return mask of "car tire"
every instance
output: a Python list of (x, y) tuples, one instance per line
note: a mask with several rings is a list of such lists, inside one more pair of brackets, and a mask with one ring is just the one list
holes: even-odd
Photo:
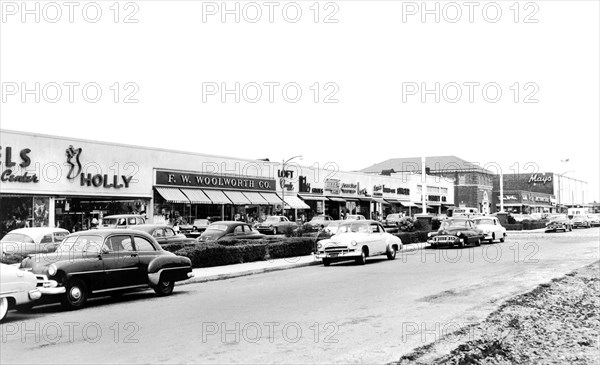
[(62, 295), (61, 299), (61, 303), (64, 308), (68, 310), (76, 310), (81, 308), (85, 305), (88, 296), (86, 284), (82, 281), (78, 279), (70, 279), (65, 286), (67, 291)]
[(387, 259), (390, 260), (394, 260), (396, 258), (396, 254), (397, 252), (395, 248), (391, 247), (391, 251), (386, 252)]
[(489, 241), (489, 243), (494, 243), (494, 242), (496, 239), (495, 232), (494, 234), (493, 232), (492, 237)]
[(357, 258), (356, 259), (356, 263), (359, 265), (365, 265), (366, 263), (366, 255), (364, 250), (361, 251), (361, 256)]
[[(475, 246), (481, 246), (481, 239), (479, 238), (477, 238), (474, 243)], [(493, 242), (493, 241), (494, 240), (490, 241)]]
[(5, 298), (0, 298), (0, 321), (2, 321), (5, 317), (8, 311), (8, 298), (4, 297)]
[(331, 260), (327, 258), (323, 258), (322, 261), (324, 266), (330, 266), (331, 262)]
[(172, 294), (174, 287), (174, 282), (169, 280), (165, 280), (164, 281), (162, 277), (161, 278), (158, 284), (152, 287), (155, 292), (159, 297), (168, 296)]
[(505, 236), (501, 237), (499, 241), (502, 243), (505, 242)]

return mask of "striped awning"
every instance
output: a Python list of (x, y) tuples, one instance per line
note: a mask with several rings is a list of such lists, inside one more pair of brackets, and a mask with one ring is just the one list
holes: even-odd
[(328, 199), (332, 201), (339, 202), (346, 202), (346, 200), (340, 197), (331, 196), (327, 196)]
[(244, 205), (251, 204), (250, 200), (241, 192), (239, 191), (223, 191), (223, 193), (230, 199), (233, 204), (238, 205)]
[(343, 196), (342, 198), (346, 200), (347, 201), (359, 201), (359, 200), (358, 196)]
[(375, 202), (382, 204), (390, 205), (389, 204), (391, 203), (389, 203), (383, 199), (381, 198), (373, 198), (372, 200)]
[(206, 189), (202, 191), (208, 196), (208, 198), (211, 200), (213, 204), (232, 204), (232, 203), (223, 192), (224, 191), (218, 190), (210, 190)]
[(168, 202), (173, 203), (190, 203), (190, 200), (177, 188), (155, 187), (156, 191)]
[(400, 201), (401, 205), (405, 207), (416, 207), (417, 205), (412, 202), (408, 201)]
[(316, 200), (318, 201), (327, 200), (327, 197), (320, 195), (312, 195), (302, 194), (298, 194), (299, 197), (304, 200)]
[(212, 202), (201, 189), (187, 189), (183, 188), (181, 189), (180, 189), (187, 197), (191, 203), (196, 204), (212, 204)]
[(403, 203), (399, 200), (395, 198), (386, 198), (388, 197), (385, 198), (383, 199), (389, 203), (396, 204), (400, 204)]
[(281, 199), (277, 194), (273, 193), (260, 193), (261, 196), (271, 205), (275, 205), (282, 204), (282, 200)]
[(269, 202), (265, 199), (257, 192), (243, 192), (243, 193), (246, 197), (251, 203), (251, 204), (262, 205), (269, 205)]
[(284, 199), (286, 206), (287, 207), (293, 209), (310, 209), (310, 207), (294, 194), (295, 195), (284, 195)]

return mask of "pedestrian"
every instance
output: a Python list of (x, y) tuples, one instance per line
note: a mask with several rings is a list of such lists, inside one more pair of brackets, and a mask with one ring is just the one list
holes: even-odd
[(179, 233), (180, 229), (179, 225), (178, 225), (177, 221), (175, 221), (173, 227), (173, 231), (177, 234)]

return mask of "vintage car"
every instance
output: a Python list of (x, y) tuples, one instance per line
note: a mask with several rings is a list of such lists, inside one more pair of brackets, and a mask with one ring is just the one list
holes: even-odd
[(593, 226), (600, 226), (600, 215), (596, 214), (588, 214), (587, 216), (590, 221), (590, 225)]
[(121, 214), (119, 215), (112, 215), (106, 216), (102, 218), (101, 223), (98, 227), (100, 229), (125, 228), (129, 228), (135, 225), (145, 224), (147, 222), (143, 216), (135, 214)]
[(306, 229), (309, 230), (316, 231), (323, 228), (328, 226), (332, 221), (334, 221), (332, 217), (328, 215), (318, 215), (313, 217), (310, 221), (305, 224)]
[(506, 234), (506, 230), (500, 223), (496, 217), (490, 216), (483, 216), (472, 219), (476, 228), (483, 230), (484, 235), (483, 239), (488, 241), (492, 243), (497, 239), (501, 242), (505, 241)]
[(404, 215), (400, 213), (392, 213), (387, 215), (384, 221), (384, 225), (387, 226), (396, 226), (400, 224)]
[(366, 218), (362, 215), (346, 215), (344, 220), (366, 220)]
[(555, 232), (559, 230), (568, 231), (572, 231), (573, 226), (572, 225), (571, 221), (567, 216), (563, 215), (558, 215), (552, 217), (549, 222), (546, 223), (546, 225), (545, 232), (549, 232), (551, 231)]
[(364, 265), (368, 256), (387, 255), (388, 259), (393, 260), (396, 256), (397, 251), (402, 250), (402, 243), (400, 239), (392, 234), (386, 233), (383, 225), (379, 222), (371, 220), (354, 220), (352, 221), (344, 221), (337, 226), (336, 233), (331, 238), (322, 240), (317, 243), (317, 258), (320, 258), (325, 266), (329, 266), (334, 261), (354, 260), (359, 264)]
[(70, 233), (65, 229), (60, 228), (38, 227), (23, 228), (12, 230), (0, 240), (0, 250), (1, 254), (6, 255), (16, 254), (24, 256), (30, 254), (48, 252), (53, 252), (60, 243)]
[(438, 231), (428, 233), (428, 238), (427, 242), (433, 247), (446, 246), (452, 247), (454, 246), (463, 247), (464, 245), (473, 244), (478, 247), (484, 237), (484, 231), (476, 227), (474, 222), (470, 219), (461, 216), (457, 217), (449, 218), (443, 221)]
[(135, 225), (131, 227), (131, 229), (138, 230), (145, 232), (151, 235), (160, 245), (173, 244), (192, 244), (197, 242), (196, 239), (188, 238), (182, 234), (177, 234), (170, 225), (162, 224), (143, 224), (141, 225)]
[(52, 255), (31, 255), (21, 261), (20, 269), (32, 272), (37, 278), (37, 287), (42, 294), (42, 301), (51, 301), (59, 299), (66, 309), (78, 309), (84, 306), (90, 296), (117, 295), (127, 291), (152, 288), (158, 296), (166, 296), (172, 294), (174, 282), (188, 279), (193, 276), (190, 259), (163, 250), (153, 237), (143, 231), (124, 229), (107, 229), (75, 232), (66, 238)]
[(579, 227), (586, 228), (591, 228), (592, 226), (590, 221), (587, 216), (588, 215), (579, 214), (581, 215), (576, 215), (571, 219), (571, 223), (573, 228), (581, 228)]
[(37, 279), (33, 274), (19, 270), (17, 267), (0, 263), (0, 321), (2, 321), (10, 308), (21, 306), (25, 306), (41, 297), (41, 293), (37, 287)]
[(268, 232), (274, 234), (284, 233), (288, 229), (290, 228), (295, 229), (299, 226), (294, 222), (289, 221), (287, 217), (283, 216), (268, 216), (266, 220), (258, 224), (255, 228), (260, 232)]
[(219, 221), (211, 224), (197, 239), (198, 242), (213, 241), (223, 239), (235, 238), (238, 239), (260, 239), (265, 237), (265, 235), (260, 233), (249, 224), (244, 222), (236, 221)]
[(195, 238), (199, 236), (203, 232), (204, 232), (211, 223), (210, 219), (195, 219), (191, 224), (187, 223), (179, 225), (180, 231), (182, 233), (189, 237), (193, 237)]
[(520, 223), (526, 221), (534, 220), (534, 219), (531, 215), (527, 214), (521, 214), (517, 213), (513, 214), (511, 213), (512, 218), (517, 222)]

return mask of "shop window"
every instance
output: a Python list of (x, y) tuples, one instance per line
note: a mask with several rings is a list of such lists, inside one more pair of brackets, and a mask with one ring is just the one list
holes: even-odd
[(40, 243), (51, 243), (53, 242), (52, 238), (52, 234), (46, 234), (48, 235), (44, 235), (40, 241)]
[(144, 238), (135, 236), (134, 239), (136, 251), (155, 251), (155, 247), (147, 240)]

